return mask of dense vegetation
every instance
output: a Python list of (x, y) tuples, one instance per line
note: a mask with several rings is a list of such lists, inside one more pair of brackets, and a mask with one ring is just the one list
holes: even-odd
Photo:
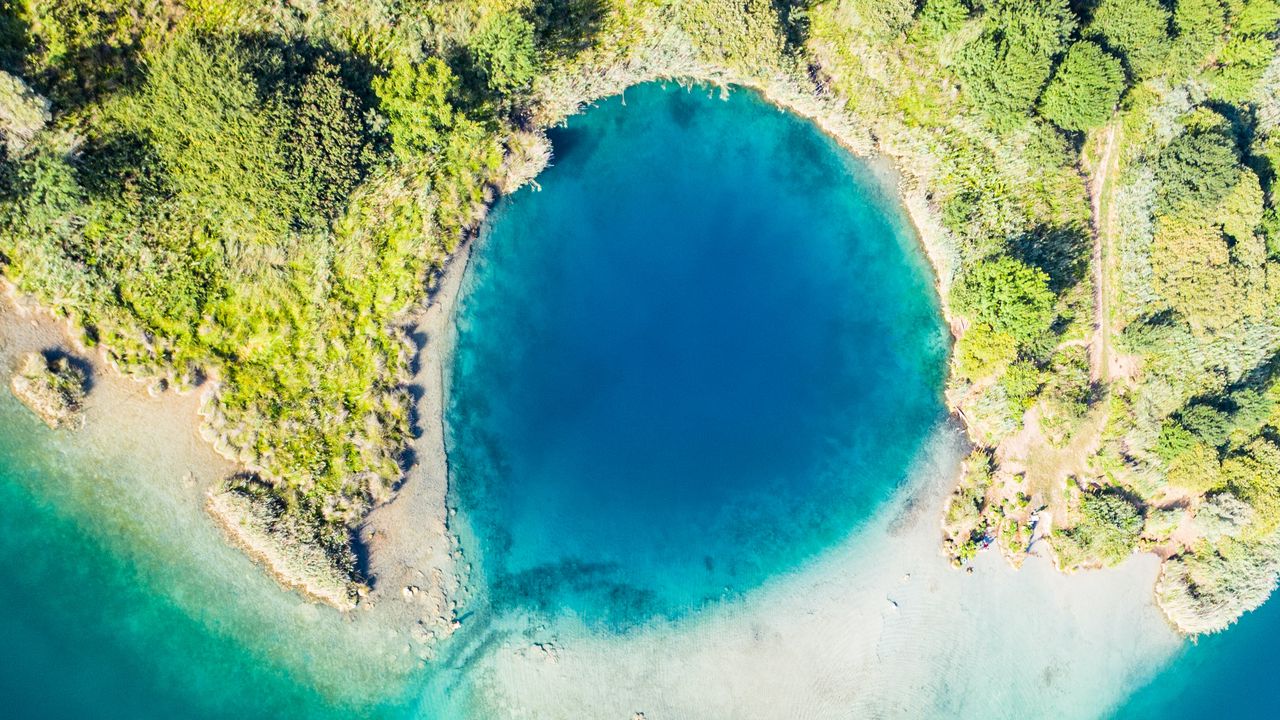
[(534, 49), (504, 39), (499, 13), (458, 70), (440, 59), (452, 46), (429, 49), (420, 38), (395, 37), (389, 15), (381, 32), (362, 36), (356, 15), (292, 19), (282, 8), (190, 3), (157, 9), (152, 3), (70, 0), (5, 6), (5, 28), (20, 35), (23, 52), (7, 59), (4, 188), (0, 211), (0, 256), (5, 276), (76, 320), (90, 343), (101, 343), (124, 370), (184, 386), (214, 378), (210, 421), (230, 450), (273, 485), (294, 514), (316, 526), (342, 568), (350, 568), (347, 527), (400, 478), (399, 456), (412, 429), (404, 379), (406, 341), (392, 328), (394, 315), (422, 296), (427, 278), (477, 216), (489, 185), (499, 179), (507, 103), (534, 60)]
[(438, 266), (477, 219), (487, 198), (540, 167), (538, 131), (586, 101), (653, 77), (678, 76), (751, 84), (817, 118), (848, 142), (888, 153), (902, 170), (904, 195), (931, 211), (918, 217), (958, 333), (948, 396), (980, 446), (949, 514), (952, 552), (967, 558), (987, 535), (1000, 536), (1011, 555), (1026, 551), (1034, 509), (1052, 510), (1058, 559), (1068, 568), (1116, 562), (1141, 545), (1172, 555), (1161, 590), (1171, 607), (1194, 608), (1201, 597), (1230, 617), (1254, 601), (1228, 603), (1231, 567), (1265, 581), (1280, 563), (1280, 439), (1274, 376), (1280, 350), (1280, 221), (1272, 193), (1280, 147), (1280, 75), (1276, 59), (1277, 0), (827, 0), (521, 0), (289, 3), (113, 0), (8, 1), (0, 4), (0, 130), (4, 136), (4, 194), (0, 206), (0, 260), (6, 277), (71, 317), (126, 370), (184, 385), (209, 377), (217, 383), (209, 422), (293, 515), (309, 520), (342, 556), (349, 526), (396, 483), (410, 427), (406, 345), (395, 328), (397, 314), (422, 298)]

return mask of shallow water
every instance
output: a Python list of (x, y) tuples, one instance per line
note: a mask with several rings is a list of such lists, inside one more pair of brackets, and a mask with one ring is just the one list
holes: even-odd
[[(183, 418), (153, 418), (142, 387), (114, 381), (94, 390), (88, 428), (77, 436), (49, 432), (0, 390), (0, 633), (0, 715), (17, 717), (242, 718), (625, 718), (640, 710), (650, 718), (1071, 717), (1215, 714), (1272, 715), (1280, 704), (1269, 641), (1280, 628), (1280, 607), (1270, 603), (1227, 633), (1190, 646), (1173, 637), (1149, 599), (1155, 560), (1145, 555), (1112, 570), (1067, 577), (1035, 558), (1017, 573), (992, 554), (980, 556), (974, 576), (953, 571), (937, 551), (937, 519), (965, 446), (954, 428), (938, 420), (937, 389), (944, 351), (927, 271), (896, 206), (867, 172), (808, 126), (738, 92), (727, 103), (696, 92), (645, 87), (578, 118), (557, 139), (558, 164), (542, 180), (544, 193), (523, 193), (500, 207), (479, 262), (460, 334), (489, 356), (457, 370), (495, 375), (487, 409), (456, 382), (454, 425), (489, 440), (504, 458), (544, 446), (549, 468), (568, 462), (561, 436), (625, 421), (649, 434), (583, 450), (583, 463), (634, 459), (617, 474), (683, 464), (693, 451), (648, 457), (657, 441), (702, 446), (708, 421), (727, 426), (713, 439), (751, 459), (692, 469), (736, 471), (733, 481), (686, 489), (667, 473), (584, 502), (564, 503), (572, 477), (543, 476), (523, 485), (499, 483), (532, 462), (523, 456), (458, 499), (474, 512), (486, 577), (499, 585), (463, 611), (464, 627), (428, 664), (403, 628), (379, 626), (373, 612), (343, 617), (284, 592), (220, 536), (200, 508), (202, 486), (221, 472)], [(560, 193), (622, 211), (621, 193), (640, 183), (670, 211), (729, 213), (740, 182), (753, 215), (737, 225), (706, 216), (703, 234), (683, 246), (592, 243), (555, 223)], [(777, 199), (761, 187), (803, 189), (819, 206), (814, 214), (844, 213), (849, 236), (837, 241), (793, 207), (770, 221)], [(576, 581), (567, 594), (511, 580), (511, 572), (584, 555), (609, 566), (587, 577), (572, 567), (552, 579)], [(699, 354), (727, 363), (749, 354), (757, 374), (681, 358), (677, 344), (652, 346), (653, 333), (669, 328)], [(657, 360), (621, 379), (592, 375), (590, 365), (633, 364), (633, 354)], [(632, 317), (626, 333), (588, 303), (652, 318), (653, 331)], [(638, 180), (609, 160), (610, 151), (634, 150), (646, 171)], [(731, 406), (730, 417), (700, 418), (695, 396)], [(510, 420), (543, 400), (549, 408), (532, 429)], [(666, 232), (688, 229), (655, 212), (635, 221)], [(845, 371), (868, 357), (884, 361), (889, 376)], [(538, 353), (559, 354), (559, 365), (525, 376)], [(684, 157), (670, 138), (702, 138), (695, 157)], [(613, 399), (625, 390), (626, 407), (592, 406), (583, 396)], [(493, 456), (477, 456), (459, 470), (488, 471)], [(509, 546), (493, 529), (503, 516), (513, 522)], [(886, 328), (848, 298), (902, 324)], [(889, 334), (868, 345), (847, 340), (863, 331)], [(0, 362), (9, 368), (15, 347), (0, 339)], [(561, 523), (570, 529), (562, 545), (545, 537)], [(502, 343), (476, 343), (490, 329), (505, 333)], [(709, 246), (724, 257), (713, 264), (694, 250)], [(833, 392), (806, 396), (811, 378)], [(791, 435), (817, 428), (823, 444)], [(748, 399), (734, 392), (745, 382), (757, 389)], [(635, 236), (609, 225), (600, 236)], [(707, 170), (686, 178), (685, 161)], [(870, 424), (872, 411), (897, 420)], [(873, 437), (875, 453), (853, 441)], [(608, 337), (608, 349), (583, 343)], [(687, 278), (664, 289), (661, 278)]]
[(167, 438), (137, 434), (112, 449), (95, 441), (73, 446), (48, 431), (5, 393), (0, 400), (0, 567), (5, 579), (0, 595), (0, 634), (6, 645), (0, 660), (0, 706), (5, 717), (194, 718), (346, 717), (352, 707), (393, 709), (382, 696), (398, 687), (379, 682), (379, 675), (394, 679), (397, 663), (369, 656), (367, 640), (334, 623), (338, 617), (282, 592), (244, 557), (228, 547), (201, 513), (197, 495), (173, 491), (184, 486), (181, 472), (166, 476), (162, 457), (159, 478), (146, 478), (137, 443)]
[(645, 85), (607, 101), (552, 134), (556, 163), (538, 178), (541, 193), (529, 188), (499, 202), (477, 249), (461, 301), (449, 408), (451, 481), (479, 538), (494, 603), (567, 611), (617, 627), (697, 608), (710, 599), (736, 595), (842, 539), (904, 479), (907, 465), (942, 412), (941, 388), (946, 342), (928, 271), (901, 210), (865, 164), (842, 152), (813, 126), (741, 91), (722, 102), (707, 91)]

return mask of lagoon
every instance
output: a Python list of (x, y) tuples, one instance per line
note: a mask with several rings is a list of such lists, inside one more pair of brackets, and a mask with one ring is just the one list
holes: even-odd
[(552, 132), (555, 160), (532, 187), (499, 201), (477, 246), (461, 301), (449, 407), (451, 484), (483, 547), (482, 561), (494, 603), (572, 612), (619, 628), (655, 615), (677, 616), (709, 601), (737, 595), (842, 539), (903, 481), (908, 464), (943, 413), (941, 390), (947, 344), (929, 268), (892, 193), (870, 167), (841, 150), (811, 124), (742, 91), (718, 100), (715, 90), (649, 84), (631, 89)]

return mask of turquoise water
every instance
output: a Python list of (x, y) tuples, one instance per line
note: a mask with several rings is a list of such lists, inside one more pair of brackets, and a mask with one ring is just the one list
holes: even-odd
[(567, 611), (615, 627), (695, 609), (710, 599), (735, 596), (840, 540), (903, 480), (908, 463), (942, 414), (941, 388), (947, 343), (929, 273), (898, 205), (865, 165), (843, 152), (813, 126), (741, 91), (722, 101), (705, 89), (686, 90), (655, 85), (635, 87), (552, 132), (555, 164), (537, 179), (542, 190), (525, 189), (499, 203), (481, 239), (460, 304), (448, 420), (452, 485), (483, 546), (482, 562), (494, 604)]
[[(210, 718), (349, 717), (352, 707), (389, 714), (396, 708), (388, 701), (337, 697), (311, 678), (274, 662), (272, 658), (288, 656), (285, 646), (296, 637), (300, 653), (317, 651), (291, 623), (292, 603), (269, 602), (275, 625), (254, 625), (237, 604), (245, 590), (235, 582), (247, 571), (255, 572), (248, 586), (261, 592), (260, 572), (229, 557), (232, 577), (218, 576), (219, 559), (185, 554), (186, 542), (198, 548), (213, 537), (172, 523), (180, 514), (164, 516), (156, 497), (139, 493), (127, 465), (107, 456), (100, 466), (62, 445), (6, 393), (0, 401), (0, 561), (0, 638), (5, 638), (0, 663), (0, 715), (17, 718)], [(184, 547), (174, 555), (154, 544), (158, 528), (172, 547)]]
[(1116, 717), (1127, 718), (1213, 717), (1280, 718), (1280, 688), (1275, 681), (1280, 664), (1275, 645), (1280, 636), (1280, 604), (1273, 599), (1257, 610), (1246, 615), (1226, 632), (1201, 638), (1185, 647), (1179, 657), (1119, 709)]

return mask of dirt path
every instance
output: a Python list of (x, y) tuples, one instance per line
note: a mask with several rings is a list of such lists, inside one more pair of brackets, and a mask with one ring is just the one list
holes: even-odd
[(1108, 204), (1107, 213), (1104, 218), (1102, 205), (1103, 195), (1106, 191), (1109, 173), (1114, 163), (1116, 150), (1118, 146), (1116, 125), (1112, 124), (1105, 131), (1102, 153), (1095, 171), (1088, 184), (1091, 198), (1093, 247), (1092, 253), (1095, 311), (1094, 333), (1090, 343), (1091, 377), (1096, 382), (1108, 383), (1111, 378), (1111, 359), (1108, 344), (1110, 335), (1109, 318), (1109, 297), (1106, 273), (1106, 263), (1109, 257), (1109, 237), (1112, 225), (1111, 204)]

